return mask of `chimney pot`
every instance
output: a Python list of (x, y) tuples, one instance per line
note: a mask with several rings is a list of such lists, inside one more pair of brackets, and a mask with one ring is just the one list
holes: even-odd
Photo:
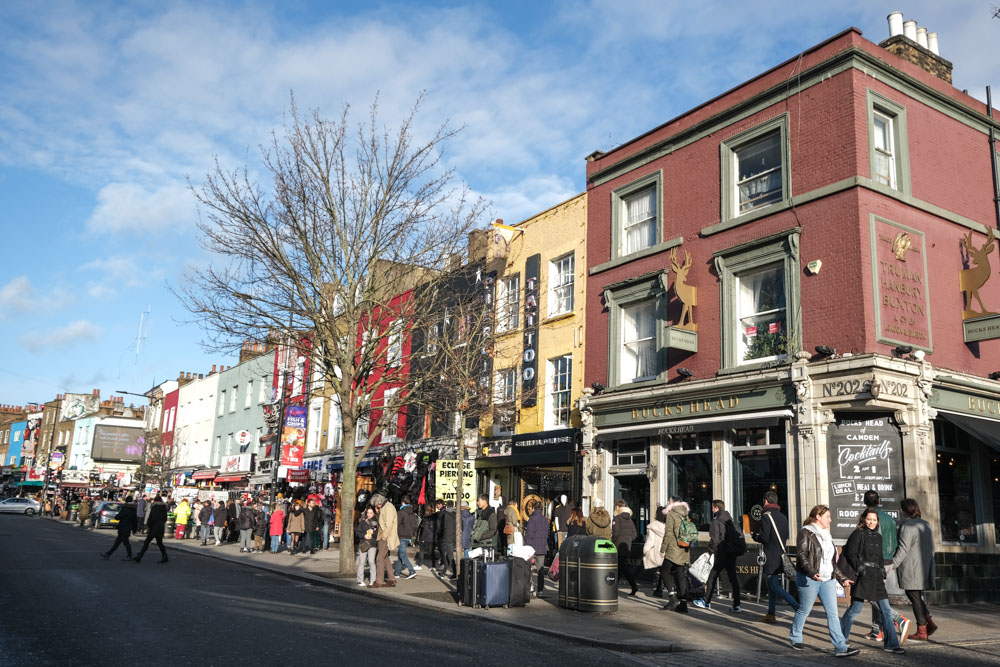
[(927, 37), (928, 47), (930, 51), (936, 55), (940, 55), (939, 51), (938, 36), (938, 32), (928, 32)]
[(890, 33), (890, 37), (903, 34), (903, 14), (899, 11), (894, 11), (887, 16), (888, 20)]
[(215, 373), (216, 371), (216, 366), (217, 365), (213, 364), (212, 369), (212, 373)]
[(928, 46), (927, 35), (927, 28), (920, 26), (922, 27), (917, 27), (916, 34), (917, 38), (916, 40), (919, 45), (925, 48), (929, 47)]
[(916, 36), (917, 22), (913, 19), (904, 21), (903, 28), (903, 32), (904, 36), (913, 41), (916, 42)]

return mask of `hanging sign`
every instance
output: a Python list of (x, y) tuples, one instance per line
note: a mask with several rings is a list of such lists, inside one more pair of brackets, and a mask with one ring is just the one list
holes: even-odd
[(522, 406), (531, 407), (537, 404), (537, 368), (539, 301), (540, 254), (536, 254), (527, 258), (525, 265), (525, 309), (522, 364), (521, 370)]
[(880, 342), (896, 345), (908, 345), (931, 353), (933, 347), (930, 320), (930, 298), (927, 283), (926, 246), (923, 232), (872, 215), (871, 224), (872, 264), (876, 322), (878, 338)]

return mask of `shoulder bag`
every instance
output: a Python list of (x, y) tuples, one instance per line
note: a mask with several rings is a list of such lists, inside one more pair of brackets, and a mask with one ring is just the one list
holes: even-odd
[[(791, 561), (790, 557), (785, 553), (783, 547), (781, 557), (783, 574), (784, 574), (786, 578), (793, 579), (795, 578), (796, 571), (794, 566)], [(766, 514), (771, 523), (775, 535), (778, 536), (780, 542), (780, 534), (773, 519), (773, 517), (769, 512)]]

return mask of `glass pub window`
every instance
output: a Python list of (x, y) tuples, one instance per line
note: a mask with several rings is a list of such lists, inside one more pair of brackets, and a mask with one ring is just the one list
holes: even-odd
[(942, 542), (969, 544), (978, 544), (979, 540), (976, 510), (976, 486), (970, 437), (964, 432), (949, 423), (935, 420), (935, 433), (940, 520)]
[(710, 433), (673, 434), (666, 442), (668, 495), (681, 497), (689, 506), (691, 519), (697, 526), (699, 530), (708, 530), (712, 515), (711, 504), (713, 497), (712, 458), (712, 441)]
[(623, 316), (620, 383), (651, 379), (656, 376), (655, 321), (654, 300), (648, 300), (633, 306), (621, 309)]
[(738, 195), (738, 215), (781, 201), (783, 196), (781, 141), (780, 132), (776, 131), (734, 150), (737, 178), (735, 185)]
[(739, 347), (738, 358), (747, 361), (776, 358), (787, 354), (786, 298), (783, 263), (777, 263), (738, 276), (738, 335)]
[(753, 508), (758, 505), (762, 510), (764, 502), (763, 497), (766, 492), (773, 491), (778, 494), (779, 504), (787, 504), (787, 459), (785, 453), (785, 429), (783, 425), (732, 430), (732, 516), (741, 526), (743, 516), (748, 515), (753, 531), (759, 527)]
[(645, 466), (648, 459), (646, 441), (642, 439), (616, 442), (613, 452), (615, 466)]

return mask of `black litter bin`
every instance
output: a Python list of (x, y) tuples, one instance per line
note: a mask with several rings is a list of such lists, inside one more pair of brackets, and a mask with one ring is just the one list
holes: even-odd
[(610, 539), (588, 536), (575, 536), (566, 539), (559, 551), (559, 594), (558, 603), (560, 607), (582, 611), (607, 613), (616, 612), (618, 608), (618, 564), (617, 551)]

